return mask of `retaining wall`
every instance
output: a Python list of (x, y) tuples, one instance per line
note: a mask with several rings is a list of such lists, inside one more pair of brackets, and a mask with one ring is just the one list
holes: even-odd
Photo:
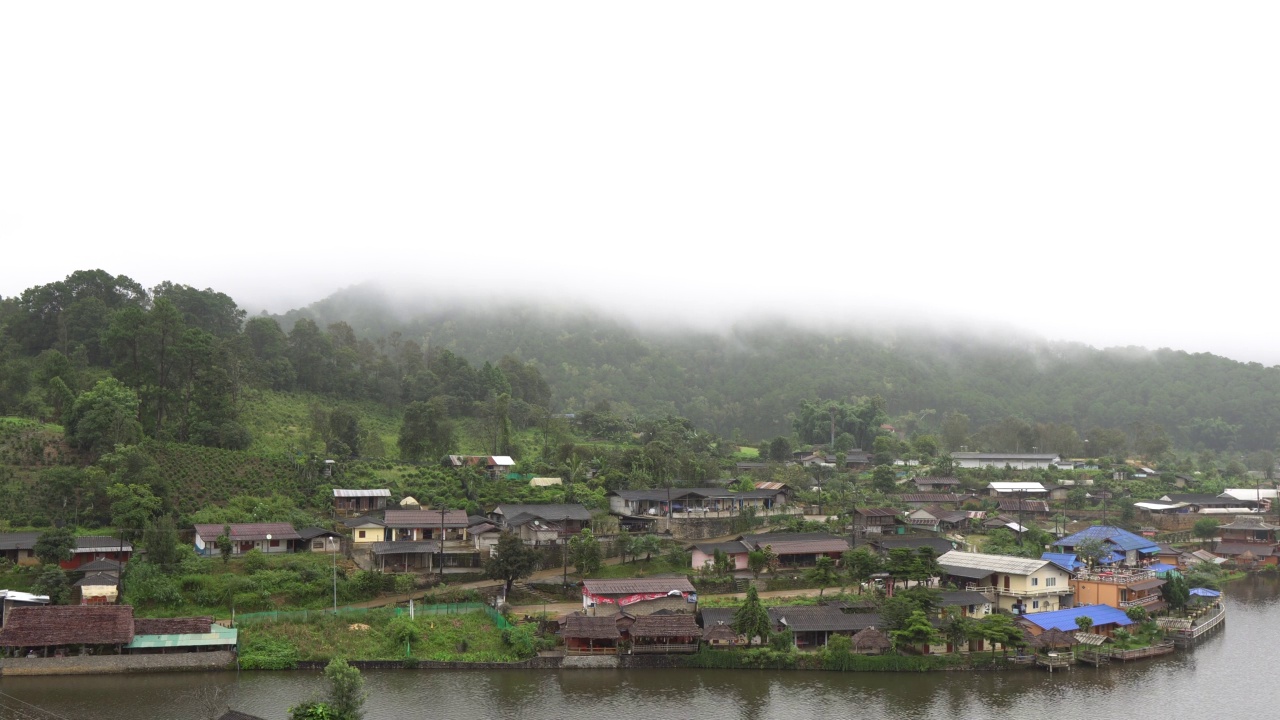
[(0, 675), (7, 676), (110, 674), (142, 672), (191, 671), (220, 670), (234, 667), (234, 654), (229, 651), (186, 653), (82, 656), (59, 658), (7, 658), (0, 661)]

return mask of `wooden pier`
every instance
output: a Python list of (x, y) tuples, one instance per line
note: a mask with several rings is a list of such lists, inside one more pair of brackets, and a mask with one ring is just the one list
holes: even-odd
[(1191, 627), (1167, 633), (1177, 647), (1187, 647), (1192, 646), (1204, 638), (1220, 630), (1225, 626), (1226, 614), (1225, 604), (1220, 601), (1204, 615), (1194, 620)]

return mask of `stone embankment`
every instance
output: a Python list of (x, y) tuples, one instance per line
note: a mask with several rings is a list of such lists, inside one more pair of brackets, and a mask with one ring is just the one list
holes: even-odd
[(196, 671), (218, 670), (233, 668), (235, 659), (231, 651), (211, 652), (161, 654), (105, 655), (52, 658), (6, 658), (0, 661), (0, 676), (74, 675), (91, 674), (112, 674), (142, 672)]

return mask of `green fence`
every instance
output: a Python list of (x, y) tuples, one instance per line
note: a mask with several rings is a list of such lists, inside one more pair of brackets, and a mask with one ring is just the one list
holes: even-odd
[[(310, 620), (335, 615), (335, 609), (320, 610), (274, 611), (237, 614), (233, 617), (236, 624), (250, 624), (260, 622), (306, 622)], [(476, 602), (415, 605), (414, 610), (415, 615), (423, 614), (434, 615), (458, 614), (482, 611), (489, 615), (500, 630), (512, 627), (508, 621), (493, 608), (485, 604)], [(336, 614), (341, 617), (349, 617), (355, 620), (368, 617), (372, 614), (382, 614), (391, 616), (408, 615), (410, 610), (406, 607), (387, 607), (371, 608), (344, 607), (336, 609)]]

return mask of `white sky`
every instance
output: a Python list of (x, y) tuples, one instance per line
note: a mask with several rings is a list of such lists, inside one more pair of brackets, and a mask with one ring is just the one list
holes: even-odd
[(587, 298), (611, 308), (710, 323), (748, 317), (769, 308), (812, 320), (910, 319), (950, 325), (1023, 328), (1051, 339), (1172, 347), (1280, 364), (1280, 345), (1270, 340), (1280, 194), (1280, 3), (710, 2), (3, 3), (0, 9), (0, 295), (97, 266), (151, 286), (164, 279), (226, 291), (247, 306), (283, 310), (369, 279), (482, 295)]

